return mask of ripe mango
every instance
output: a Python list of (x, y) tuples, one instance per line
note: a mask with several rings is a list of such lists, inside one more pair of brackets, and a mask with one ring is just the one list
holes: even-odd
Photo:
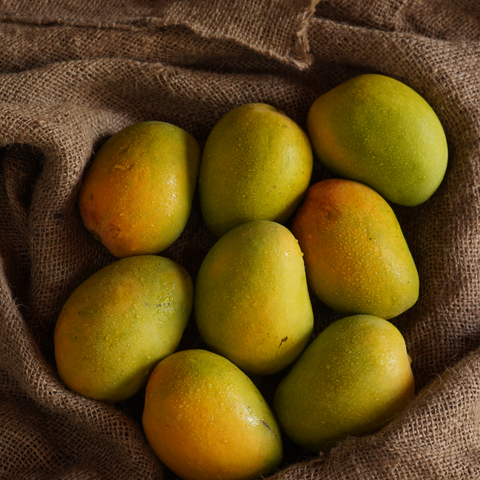
[(372, 314), (387, 319), (394, 318), (415, 304), (419, 295), (419, 277), (414, 261), (395, 214), (389, 204), (370, 187), (351, 180), (331, 179), (317, 182), (309, 188), (305, 201), (292, 222), (292, 232), (296, 237), (303, 252), (309, 285), (319, 299), (331, 308), (344, 314)]
[(240, 225), (231, 230), (218, 240), (203, 260), (196, 280), (194, 310), (199, 333), (207, 345), (216, 352), (226, 357), (248, 374), (266, 375), (280, 371), (296, 360), (310, 339), (313, 328), (313, 312), (308, 290), (302, 253), (296, 239), (286, 227), (268, 220), (257, 220)]
[(197, 141), (188, 133), (176, 126), (160, 121), (146, 121), (129, 126), (116, 133), (106, 141), (95, 156), (83, 181), (78, 201), (80, 213), (85, 226), (98, 238), (115, 257), (122, 258), (134, 255), (159, 253), (172, 244), (184, 230), (190, 214), (197, 181), (200, 150)]
[(340, 176), (367, 184), (389, 201), (406, 206), (415, 206), (428, 200), (438, 188), (445, 175), (448, 159), (448, 147), (444, 130), (434, 110), (416, 91), (398, 80), (380, 74), (366, 74), (352, 78), (322, 95), (312, 104), (307, 117), (307, 128), (316, 156), (330, 170)]
[(144, 387), (152, 370), (159, 361), (176, 350), (190, 315), (193, 303), (193, 286), (191, 278), (185, 269), (172, 260), (157, 256), (146, 255), (126, 258), (115, 262), (96, 272), (75, 289), (64, 305), (57, 320), (54, 335), (55, 357), (60, 378), (70, 389), (87, 397), (112, 402), (128, 399)]
[(211, 131), (203, 151), (199, 174), (199, 194), (202, 212), (205, 223), (209, 230), (219, 237), (236, 226), (249, 221), (264, 219), (284, 223), (291, 217), (302, 199), (310, 181), (313, 165), (313, 156), (309, 140), (305, 132), (291, 119), (282, 112), (269, 105), (260, 103), (253, 103), (240, 106), (232, 110), (222, 117)]
[(145, 434), (150, 445), (159, 458), (175, 473), (185, 480), (251, 480), (269, 475), (277, 468), (282, 460), (283, 450), (280, 430), (270, 408), (252, 381), (230, 361), (212, 352), (197, 349), (180, 351), (161, 361), (154, 370), (147, 384), (144, 410), (142, 421)]
[(281, 426), (287, 435), (300, 446), (315, 451), (328, 449), (348, 436), (374, 432), (383, 426), (396, 414), (404, 408), (414, 395), (414, 379), (404, 339), (396, 327), (386, 320), (371, 315), (357, 315), (343, 318), (331, 324), (316, 337), (277, 388), (274, 398), (274, 411)]

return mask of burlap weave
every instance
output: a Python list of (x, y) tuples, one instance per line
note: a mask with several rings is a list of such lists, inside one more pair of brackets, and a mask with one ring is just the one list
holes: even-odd
[[(53, 330), (59, 310), (73, 289), (95, 271), (114, 260), (83, 228), (75, 201), (88, 160), (109, 135), (134, 122), (151, 119), (167, 121), (188, 130), (203, 146), (210, 129), (223, 114), (239, 104), (260, 101), (280, 108), (305, 128), (306, 114), (315, 97), (360, 72), (376, 72), (395, 77), (418, 91), (433, 106), (446, 130), (450, 154), (448, 172), (440, 188), (428, 202), (415, 208), (394, 207), (416, 262), (422, 282), (419, 303), (394, 321), (406, 338), (417, 384), (416, 399), (392, 423), (374, 435), (348, 439), (327, 453), (305, 452), (286, 441), (285, 464), (274, 476), (275, 480), (311, 479), (480, 479), (480, 236), (480, 3), (476, 0), (209, 0), (108, 0), (52, 0), (45, 2), (2, 0), (0, 10), (0, 479), (152, 479), (175, 478), (152, 453), (141, 431), (142, 392), (122, 404), (110, 405), (87, 399), (68, 391), (57, 377), (53, 352)], [(200, 262), (215, 240), (204, 228), (197, 200), (185, 233), (163, 254), (180, 262), (195, 278)], [(337, 316), (314, 300), (317, 333)], [(255, 379), (268, 400), (282, 375)], [(202, 346), (192, 321), (179, 348)], [(330, 175), (316, 164), (312, 183)]]

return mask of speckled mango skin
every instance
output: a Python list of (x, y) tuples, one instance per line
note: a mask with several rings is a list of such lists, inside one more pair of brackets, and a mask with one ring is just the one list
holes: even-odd
[(72, 390), (86, 397), (111, 402), (126, 400), (146, 385), (149, 375), (159, 361), (176, 350), (191, 313), (193, 302), (193, 286), (191, 278), (185, 269), (172, 260), (160, 256), (144, 255), (119, 260), (96, 272), (75, 289), (62, 308), (57, 321), (54, 334), (55, 355), (58, 372), (62, 381)]
[(313, 165), (313, 154), (308, 136), (296, 123), (282, 112), (269, 105), (261, 103), (253, 103), (240, 106), (232, 110), (222, 117), (211, 131), (203, 151), (199, 175), (199, 194), (203, 217), (208, 229), (219, 237), (236, 226), (249, 221), (264, 219), (284, 223), (291, 217), (302, 199), (310, 181)]
[(189, 134), (180, 128), (165, 122), (155, 121), (145, 121), (126, 127), (109, 138), (94, 157), (82, 184), (78, 202), (80, 214), (85, 225), (106, 247), (115, 257), (122, 258), (134, 255), (160, 253), (173, 243), (183, 231), (189, 218), (198, 177), (200, 150), (197, 141)]
[(203, 339), (210, 348), (229, 359), (249, 375), (264, 375), (278, 372), (295, 361), (307, 345), (313, 330), (314, 318), (307, 283), (302, 253), (296, 239), (286, 227), (268, 220), (257, 220), (240, 225), (231, 230), (218, 240), (205, 257), (196, 280), (194, 309), (197, 327)]
[(232, 363), (223, 357), (211, 352), (197, 349), (177, 352), (159, 363), (148, 380), (143, 417), (143, 428), (148, 441), (157, 456), (174, 472), (185, 480), (253, 480), (270, 474), (280, 465), (283, 453), (280, 429), (270, 408), (252, 381)]
[(292, 230), (303, 252), (309, 286), (320, 300), (333, 309), (344, 314), (371, 314), (387, 319), (396, 317), (414, 305), (419, 297), (419, 278), (416, 266), (397, 219), (390, 205), (370, 187), (354, 181), (341, 179), (331, 179), (317, 182), (309, 188), (306, 198), (293, 221)]
[(414, 395), (415, 387), (411, 364), (402, 335), (390, 322), (374, 316), (360, 315), (342, 318), (323, 330), (307, 348), (288, 374), (277, 387), (274, 398), (274, 412), (283, 430), (295, 442), (304, 448), (315, 451), (327, 450), (348, 436), (372, 433), (382, 427), (407, 405)]
[(428, 200), (437, 190), (445, 175), (448, 161), (448, 147), (444, 130), (434, 110), (418, 93), (398, 80), (380, 74), (366, 74), (352, 78), (322, 95), (312, 104), (307, 117), (307, 129), (316, 156), (330, 170), (340, 176), (367, 184), (389, 201), (406, 206), (416, 206)]

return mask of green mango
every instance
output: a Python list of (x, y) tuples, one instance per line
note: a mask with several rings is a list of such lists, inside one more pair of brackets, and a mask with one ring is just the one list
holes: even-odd
[(68, 388), (86, 397), (111, 402), (117, 402), (131, 397), (146, 385), (149, 375), (160, 360), (173, 353), (177, 348), (189, 319), (193, 304), (193, 285), (190, 275), (182, 266), (168, 258), (151, 255), (141, 255), (121, 259), (97, 271), (75, 289), (65, 303), (58, 317), (54, 334), (55, 357), (59, 375)]
[(203, 218), (208, 229), (219, 237), (236, 226), (249, 221), (264, 219), (284, 223), (290, 218), (301, 201), (310, 181), (313, 165), (313, 154), (307, 134), (290, 118), (282, 112), (271, 106), (263, 103), (250, 103), (235, 108), (223, 116), (213, 128), (205, 144), (199, 169), (199, 196)]
[(274, 398), (273, 408), (282, 429), (293, 441), (304, 448), (316, 451), (328, 449), (348, 436), (372, 433), (381, 428), (408, 404), (414, 394), (414, 379), (411, 368), (411, 360), (407, 352), (404, 339), (398, 329), (391, 323), (378, 317), (367, 315), (356, 315), (337, 320), (320, 333), (308, 347), (277, 388)]
[(312, 104), (307, 117), (307, 129), (316, 156), (330, 170), (340, 176), (367, 184), (389, 201), (406, 206), (415, 206), (428, 200), (440, 186), (446, 172), (448, 157), (448, 147), (444, 130), (436, 114), (427, 101), (411, 88), (398, 80), (380, 74), (366, 74), (352, 78), (322, 95)]
[(208, 253), (203, 261), (196, 280), (194, 308), (196, 323), (201, 336), (211, 349), (229, 359), (248, 374), (266, 375), (278, 372), (295, 361), (310, 340), (313, 328), (313, 312), (308, 290), (302, 253), (297, 241), (287, 228), (275, 222), (264, 220), (258, 220), (237, 226), (221, 237)]

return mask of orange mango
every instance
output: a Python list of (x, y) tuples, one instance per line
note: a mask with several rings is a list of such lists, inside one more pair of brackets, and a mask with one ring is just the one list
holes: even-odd
[(178, 127), (164, 122), (148, 121), (138, 123), (125, 128), (108, 139), (95, 156), (84, 179), (79, 196), (79, 209), (83, 222), (96, 238), (100, 240), (112, 254), (119, 258), (135, 255), (159, 253), (172, 244), (184, 230), (190, 214), (197, 181), (200, 155), (199, 145), (191, 135)]
[(412, 256), (397, 219), (390, 205), (370, 187), (351, 180), (331, 179), (318, 182), (309, 188), (305, 201), (292, 222), (292, 230), (303, 252), (308, 282), (310, 287), (321, 301), (333, 309), (344, 314), (371, 314), (386, 319), (394, 318), (415, 304), (419, 295), (419, 276)]
[(249, 377), (227, 359), (217, 354), (204, 350), (185, 350), (173, 354), (160, 362), (148, 380), (142, 423), (147, 440), (158, 457), (175, 473), (185, 480), (251, 480), (269, 475), (281, 462), (283, 453), (280, 430), (269, 406)]

